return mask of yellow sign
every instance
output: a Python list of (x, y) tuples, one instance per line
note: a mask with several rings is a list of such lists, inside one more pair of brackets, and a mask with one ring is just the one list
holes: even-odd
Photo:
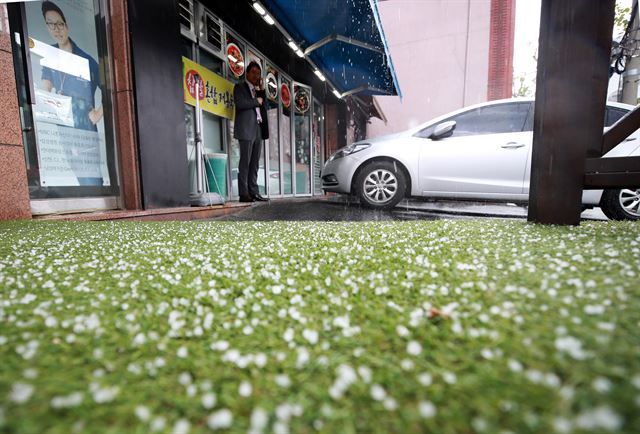
[(183, 58), (183, 77), (184, 99), (185, 103), (194, 106), (196, 105), (196, 79), (198, 76), (200, 107), (207, 112), (230, 119), (234, 117), (233, 83), (198, 64), (184, 57)]

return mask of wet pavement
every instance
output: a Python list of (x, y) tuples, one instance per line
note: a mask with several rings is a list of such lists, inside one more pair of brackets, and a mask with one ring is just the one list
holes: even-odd
[[(490, 203), (440, 200), (436, 201), (414, 200), (404, 200), (395, 208), (389, 211), (373, 210), (363, 207), (354, 199), (341, 196), (322, 196), (324, 197), (306, 198), (273, 199), (268, 202), (257, 202), (237, 213), (220, 217), (215, 220), (228, 221), (352, 221), (356, 222), (369, 221), (396, 221), (419, 220), (488, 218), (519, 219), (527, 219), (527, 208), (521, 205), (501, 203)], [(598, 208), (591, 210), (585, 211), (582, 215), (583, 220), (607, 220)]]
[(433, 213), (422, 210), (399, 206), (390, 211), (373, 210), (363, 207), (359, 203), (343, 200), (342, 199), (324, 198), (292, 199), (274, 199), (268, 202), (258, 202), (240, 212), (218, 218), (215, 220), (228, 221), (352, 221), (356, 222), (371, 221), (391, 221), (428, 220), (460, 218), (459, 216), (439, 213)]

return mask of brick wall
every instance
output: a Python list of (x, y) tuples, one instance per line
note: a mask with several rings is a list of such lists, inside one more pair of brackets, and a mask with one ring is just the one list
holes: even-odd
[(488, 100), (493, 100), (505, 98), (510, 98), (512, 95), (513, 61), (515, 19), (515, 0), (491, 0), (490, 40), (489, 57), (488, 92), (487, 96)]
[(22, 142), (22, 129), (20, 121), (11, 43), (6, 4), (0, 4), (0, 108), (0, 158), (0, 220), (7, 220), (31, 218), (31, 214), (24, 152)]

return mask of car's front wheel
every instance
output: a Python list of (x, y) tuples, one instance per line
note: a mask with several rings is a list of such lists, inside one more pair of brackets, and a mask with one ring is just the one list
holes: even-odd
[(604, 191), (600, 204), (602, 210), (607, 217), (613, 220), (640, 220), (640, 188), (638, 189), (608, 189)]
[(362, 204), (370, 208), (381, 209), (391, 209), (404, 197), (406, 188), (406, 180), (403, 171), (394, 163), (386, 161), (377, 161), (368, 164), (362, 169), (357, 178), (356, 183), (356, 192)]

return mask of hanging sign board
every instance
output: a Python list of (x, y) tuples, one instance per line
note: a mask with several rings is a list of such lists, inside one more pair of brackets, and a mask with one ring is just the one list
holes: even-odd
[(195, 107), (196, 103), (195, 99), (196, 91), (196, 76), (200, 77), (198, 81), (199, 87), (200, 108), (212, 114), (230, 119), (234, 119), (234, 107), (233, 92), (234, 84), (220, 76), (198, 64), (184, 57), (183, 58), (183, 76), (184, 98), (185, 103)]

